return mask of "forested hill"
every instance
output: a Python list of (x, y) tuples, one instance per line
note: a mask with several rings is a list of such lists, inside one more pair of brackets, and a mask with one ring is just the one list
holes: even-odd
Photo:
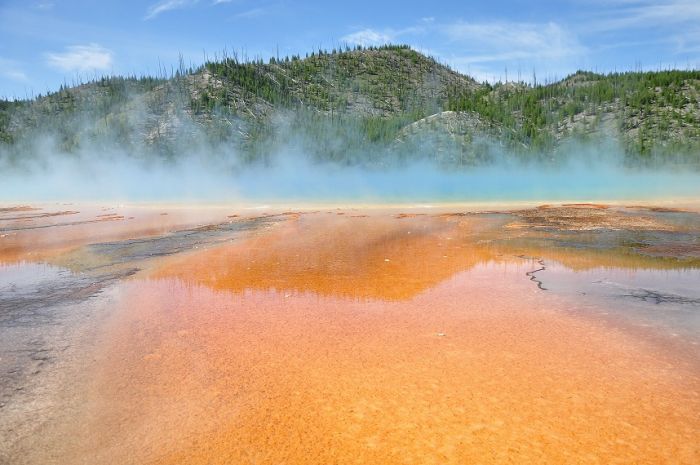
[(480, 83), (404, 45), (313, 52), (305, 57), (294, 56), (263, 61), (245, 61), (226, 55), (192, 70), (181, 67), (169, 77), (110, 77), (72, 87), (27, 101), (0, 101), (0, 156), (17, 156), (47, 144), (62, 152), (101, 149), (172, 157), (189, 150), (228, 149), (244, 162), (260, 160), (283, 148), (293, 147), (316, 158), (346, 162), (382, 162), (383, 157), (429, 157), (444, 163), (465, 165), (486, 162), (506, 152), (523, 157), (552, 157), (582, 143), (616, 147), (631, 160), (674, 158), (700, 165), (700, 71), (627, 72), (602, 75), (580, 71), (558, 82), (530, 84), (510, 82), (496, 84)]

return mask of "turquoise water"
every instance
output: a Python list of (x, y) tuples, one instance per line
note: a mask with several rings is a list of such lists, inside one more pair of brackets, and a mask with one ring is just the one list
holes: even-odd
[(561, 200), (577, 199), (596, 200), (652, 199), (673, 197), (700, 199), (700, 174), (694, 173), (611, 170), (543, 170), (519, 168), (488, 168), (454, 172), (447, 172), (424, 166), (417, 166), (401, 170), (382, 172), (375, 171), (335, 170), (313, 176), (283, 174), (275, 177), (273, 183), (262, 182), (256, 177), (242, 177), (238, 180), (240, 191), (247, 198), (274, 198), (279, 197), (305, 199), (314, 198), (343, 200), (356, 198), (395, 201), (414, 201)]
[(662, 198), (700, 199), (700, 173), (688, 170), (634, 170), (612, 165), (598, 164), (589, 165), (579, 164), (556, 169), (544, 166), (518, 165), (450, 170), (419, 163), (402, 168), (386, 169), (366, 169), (325, 164), (321, 165), (291, 159), (271, 166), (234, 169), (226, 165), (211, 164), (204, 160), (184, 162), (172, 165), (144, 165), (133, 161), (71, 162), (28, 173), (0, 173), (0, 201), (90, 200), (177, 201), (197, 200), (204, 201), (308, 201), (451, 202), (533, 200), (553, 201), (562, 200), (652, 200)]

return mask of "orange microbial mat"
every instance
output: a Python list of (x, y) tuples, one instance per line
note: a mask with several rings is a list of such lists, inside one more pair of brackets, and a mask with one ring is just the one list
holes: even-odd
[[(700, 374), (697, 345), (630, 327), (623, 319), (603, 318), (586, 311), (574, 295), (538, 288), (540, 260), (593, 265), (606, 254), (561, 248), (545, 258), (541, 245), (512, 242), (521, 229), (505, 226), (509, 220), (499, 215), (400, 214), (382, 211), (283, 212), (263, 227), (189, 245), (186, 249), (140, 260), (137, 269), (79, 305), (101, 309), (90, 337), (64, 368), (76, 376), (59, 383), (62, 399), (51, 405), (48, 419), (7, 448), (14, 463), (114, 464), (700, 464)], [(75, 233), (67, 246), (52, 242), (43, 257), (58, 268), (70, 263), (74, 274), (80, 256), (91, 264), (103, 249), (81, 250), (87, 242)], [(155, 211), (136, 233), (114, 229), (109, 240), (154, 236)], [(27, 265), (16, 237), (6, 261)], [(222, 223), (243, 220), (221, 214)], [(199, 231), (199, 217), (190, 226)]]

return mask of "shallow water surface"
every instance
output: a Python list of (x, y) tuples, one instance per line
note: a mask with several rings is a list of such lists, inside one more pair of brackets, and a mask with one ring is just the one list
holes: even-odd
[[(700, 452), (700, 367), (698, 363), (698, 268), (690, 249), (673, 246), (679, 257), (647, 255), (642, 247), (657, 247), (654, 237), (678, 245), (689, 231), (643, 211), (632, 215), (591, 207), (591, 213), (568, 207), (561, 211), (471, 213), (341, 210), (277, 213), (246, 217), (224, 214), (219, 222), (182, 229), (80, 245), (40, 260), (70, 266), (58, 269), (24, 261), (3, 268), (2, 289), (54, 289), (60, 282), (77, 291), (56, 298), (55, 307), (85, 309), (82, 327), (69, 318), (55, 320), (62, 336), (41, 342), (48, 349), (60, 341), (75, 349), (68, 361), (59, 354), (20, 386), (29, 391), (52, 373), (74, 373), (47, 392), (6, 400), (12, 408), (0, 426), (5, 431), (33, 422), (3, 446), (7, 463), (223, 464), (324, 463), (698, 463)], [(625, 249), (618, 241), (624, 230), (611, 233), (606, 227), (621, 218), (636, 241)], [(39, 412), (26, 407), (32, 401), (50, 398), (60, 398)], [(19, 300), (13, 308), (24, 308), (28, 300)]]
[(668, 337), (679, 338), (692, 345), (700, 345), (700, 269), (696, 268), (661, 270), (648, 269), (596, 268), (574, 271), (554, 262), (537, 275), (546, 288), (556, 293), (566, 295), (589, 307), (589, 311), (611, 316), (624, 321), (628, 325), (653, 329)]

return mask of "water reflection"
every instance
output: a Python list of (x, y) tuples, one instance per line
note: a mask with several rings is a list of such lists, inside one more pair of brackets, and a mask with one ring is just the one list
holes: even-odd
[(694, 345), (700, 345), (700, 269), (695, 268), (677, 269), (655, 269), (595, 267), (582, 270), (574, 270), (557, 262), (550, 262), (546, 270), (538, 273), (538, 277), (553, 292), (568, 296), (578, 303), (580, 311), (613, 317), (632, 327), (653, 329), (668, 337), (681, 339)]

